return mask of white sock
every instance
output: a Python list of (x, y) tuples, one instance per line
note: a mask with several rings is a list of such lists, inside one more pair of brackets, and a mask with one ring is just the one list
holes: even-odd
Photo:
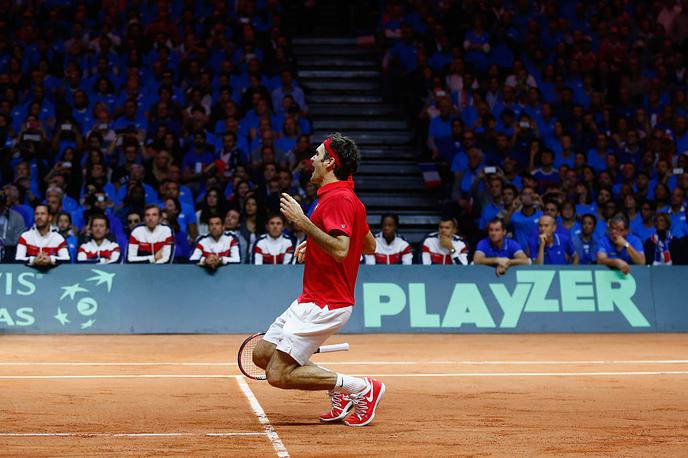
[(345, 375), (337, 373), (337, 381), (333, 391), (340, 392), (346, 394), (359, 394), (363, 392), (367, 389), (367, 384), (365, 380), (361, 378), (350, 376)]

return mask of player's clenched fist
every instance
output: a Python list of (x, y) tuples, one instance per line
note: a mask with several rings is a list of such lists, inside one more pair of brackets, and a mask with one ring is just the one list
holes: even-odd
[(299, 203), (288, 194), (282, 192), (280, 202), (280, 210), (288, 220), (292, 222), (297, 223), (305, 217), (303, 210)]

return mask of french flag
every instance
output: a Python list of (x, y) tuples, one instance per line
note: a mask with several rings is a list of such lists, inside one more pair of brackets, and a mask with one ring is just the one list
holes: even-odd
[(442, 181), (436, 164), (431, 162), (426, 163), (419, 163), (419, 166), (422, 172), (426, 187), (430, 189), (436, 189), (442, 185)]

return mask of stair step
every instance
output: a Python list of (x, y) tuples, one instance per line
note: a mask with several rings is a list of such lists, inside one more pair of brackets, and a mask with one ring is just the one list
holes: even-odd
[(372, 177), (364, 175), (356, 175), (356, 188), (362, 192), (369, 191), (377, 191), (392, 192), (396, 190), (407, 192), (425, 192), (425, 187), (424, 182), (420, 175), (413, 175), (401, 177), (387, 176), (382, 176)]
[(420, 209), (427, 208), (436, 208), (438, 203), (436, 198), (429, 195), (406, 195), (402, 193), (390, 194), (383, 194), (363, 192), (358, 192), (357, 194), (366, 207), (370, 209), (376, 208), (380, 208), (384, 210), (400, 208), (416, 208)]
[(377, 147), (363, 146), (361, 148), (361, 153), (364, 160), (375, 159), (380, 160), (393, 161), (395, 162), (401, 159), (410, 160), (417, 159), (418, 153), (416, 150), (408, 148), (394, 148), (389, 146), (381, 148)]
[[(407, 145), (411, 140), (411, 133), (405, 131), (375, 132), (355, 130), (343, 132), (343, 134), (351, 137), (360, 145)], [(324, 131), (314, 131), (313, 134), (317, 139), (319, 137), (324, 138), (328, 133)]]
[(339, 46), (343, 45), (348, 46), (357, 46), (357, 39), (354, 37), (310, 37), (306, 38), (294, 38), (292, 41), (293, 46), (307, 46), (318, 45)]
[(316, 70), (300, 70), (297, 72), (298, 78), (302, 80), (313, 79), (349, 79), (356, 78), (379, 79), (381, 75), (381, 71), (371, 70), (351, 70), (342, 68), (340, 69)]
[(373, 91), (376, 95), (381, 89), (381, 83), (378, 81), (356, 80), (326, 81), (327, 80), (307, 80), (301, 82), (302, 88), (313, 91), (344, 92), (350, 92)]
[(354, 56), (359, 58), (364, 58), (368, 56), (375, 56), (377, 51), (371, 48), (365, 48), (338, 46), (329, 46), (325, 47), (321, 46), (305, 45), (300, 46), (294, 46), (294, 52), (298, 60), (299, 58), (307, 56), (312, 57), (330, 57), (338, 56), (342, 57), (347, 56)]
[(364, 159), (361, 163), (356, 176), (363, 175), (381, 174), (396, 175), (419, 174), (420, 170), (416, 163), (402, 164), (396, 162), (378, 163), (373, 163)]
[(355, 130), (395, 131), (401, 130), (406, 131), (408, 127), (406, 122), (402, 120), (378, 120), (354, 119), (343, 119), (317, 118), (313, 121), (313, 130)]
[(401, 116), (402, 112), (400, 108), (394, 105), (374, 104), (359, 104), (352, 106), (333, 104), (309, 104), (309, 112), (312, 118), (325, 117), (337, 117), (354, 116), (358, 117), (369, 116), (380, 117)]
[(306, 97), (309, 104), (316, 103), (348, 104), (367, 104), (382, 103), (383, 99), (382, 96), (377, 94), (373, 95), (361, 95), (322, 93), (315, 94), (310, 94)]
[[(432, 215), (414, 214), (404, 215), (398, 214), (400, 226), (425, 226), (423, 225), (431, 226), (435, 226), (439, 223), (440, 215)], [(375, 212), (371, 212), (367, 214), (367, 221), (369, 225), (378, 229), (381, 221), (382, 215), (387, 214), (384, 212), (377, 213)]]
[(346, 68), (379, 69), (381, 64), (375, 58), (363, 59), (334, 58), (324, 57), (320, 58), (308, 57), (303, 57), (298, 59), (298, 65), (300, 69), (316, 70), (319, 69), (335, 69), (338, 67)]

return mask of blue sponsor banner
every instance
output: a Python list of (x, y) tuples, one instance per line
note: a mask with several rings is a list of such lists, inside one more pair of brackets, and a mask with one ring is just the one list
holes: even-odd
[[(635, 267), (629, 276), (604, 268), (534, 266), (510, 269), (506, 275), (497, 278), (494, 269), (479, 266), (362, 266), (359, 276), (354, 313), (343, 332), (438, 332), (461, 333), (594, 332), (665, 332), (688, 331), (688, 308), (678, 285), (688, 277), (688, 268)], [(0, 332), (25, 333), (250, 333), (263, 330), (300, 294), (303, 266), (226, 266), (212, 274), (194, 265), (113, 265), (63, 265), (44, 273), (20, 265), (0, 265)]]
[(663, 332), (688, 332), (688, 266), (656, 266), (651, 269), (651, 278), (655, 309), (657, 330)]

